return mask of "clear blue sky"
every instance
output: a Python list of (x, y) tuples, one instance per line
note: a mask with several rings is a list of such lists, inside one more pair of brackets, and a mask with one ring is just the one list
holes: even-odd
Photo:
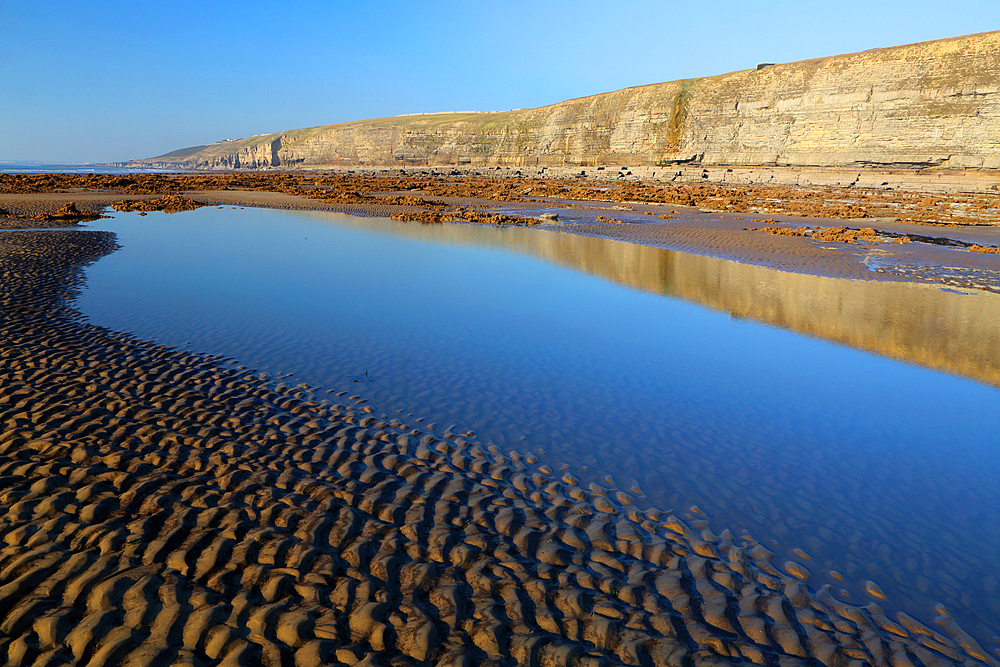
[(457, 110), (497, 110), (537, 106), (630, 86), (746, 69), (762, 61), (785, 62), (1000, 29), (999, 0), (878, 0), (723, 2), (513, 0), (488, 2), (370, 0), (366, 2), (179, 0), (167, 2), (48, 0), (0, 0), (0, 160), (95, 162), (149, 157), (184, 147), (267, 132), (406, 113)]

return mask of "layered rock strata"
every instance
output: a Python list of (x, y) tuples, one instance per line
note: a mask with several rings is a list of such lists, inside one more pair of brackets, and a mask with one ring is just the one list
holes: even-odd
[(768, 165), (893, 168), (1000, 169), (1000, 79), (1000, 31), (745, 70), (712, 77), (647, 85), (568, 101), (536, 109), (483, 113), (429, 114), (370, 120), (297, 130), (181, 150), (132, 165), (218, 169), (318, 167), (344, 165), (566, 165), (639, 164)]
[(113, 236), (95, 232), (7, 232), (0, 236), (0, 561), (0, 653), (10, 665), (103, 664), (283, 665), (362, 664), (720, 665), (746, 661), (762, 665), (925, 666), (998, 664), (942, 610), (938, 631), (901, 614), (889, 620), (877, 605), (853, 607), (774, 569), (764, 546), (725, 532), (718, 536), (656, 511), (638, 512), (627, 493), (592, 485), (588, 490), (525, 457), (448, 433), (443, 439), (376, 416), (356, 396), (348, 406), (315, 400), (305, 388), (276, 386), (221, 359), (189, 354), (84, 324), (66, 302), (82, 283), (81, 265), (113, 250)]

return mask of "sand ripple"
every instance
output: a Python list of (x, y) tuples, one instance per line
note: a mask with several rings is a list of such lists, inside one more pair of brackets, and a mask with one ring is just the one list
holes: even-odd
[(860, 608), (835, 601), (827, 588), (810, 593), (805, 568), (779, 571), (762, 545), (698, 529), (674, 516), (636, 509), (624, 492), (555, 477), (550, 470), (461, 436), (440, 437), (375, 417), (359, 405), (315, 401), (305, 388), (278, 388), (226, 360), (189, 354), (84, 324), (67, 304), (81, 280), (81, 266), (113, 249), (113, 236), (95, 232), (10, 232), (0, 237), (0, 653), (8, 664), (364, 665), (645, 664), (890, 665), (894, 667), (997, 663), (941, 610), (940, 629), (927, 628), (904, 614), (889, 620), (875, 603)]

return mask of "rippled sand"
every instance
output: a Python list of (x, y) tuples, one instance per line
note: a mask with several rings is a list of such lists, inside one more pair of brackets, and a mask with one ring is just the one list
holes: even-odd
[(82, 267), (113, 249), (113, 236), (94, 231), (0, 233), (0, 652), (9, 664), (394, 664), (657, 664), (800, 664), (909, 666), (998, 663), (943, 612), (934, 630), (901, 613), (888, 619), (876, 604), (859, 607), (836, 601), (826, 587), (812, 594), (800, 579), (777, 568), (762, 545), (651, 510), (638, 511), (629, 493), (593, 485), (586, 488), (533, 460), (483, 446), (466, 433), (437, 437), (375, 414), (360, 396), (339, 404), (316, 400), (306, 388), (280, 388), (222, 359), (189, 354), (82, 323), (72, 308), (73, 291), (82, 284)]

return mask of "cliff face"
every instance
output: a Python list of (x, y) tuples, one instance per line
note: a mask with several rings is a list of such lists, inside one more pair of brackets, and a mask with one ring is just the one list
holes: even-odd
[(707, 164), (751, 165), (1000, 168), (1000, 31), (767, 67), (706, 78), (649, 85), (568, 101), (543, 108), (505, 112), (417, 115), (325, 126), (188, 149), (137, 163), (194, 168), (236, 168), (438, 164), (517, 165), (673, 164), (687, 162)]
[(1000, 31), (979, 35), (764, 68), (759, 71), (729, 75), (699, 89), (693, 97), (694, 114), (685, 129), (685, 142), (696, 152), (704, 151), (706, 161), (744, 164), (895, 165), (1000, 168), (1000, 76)]

